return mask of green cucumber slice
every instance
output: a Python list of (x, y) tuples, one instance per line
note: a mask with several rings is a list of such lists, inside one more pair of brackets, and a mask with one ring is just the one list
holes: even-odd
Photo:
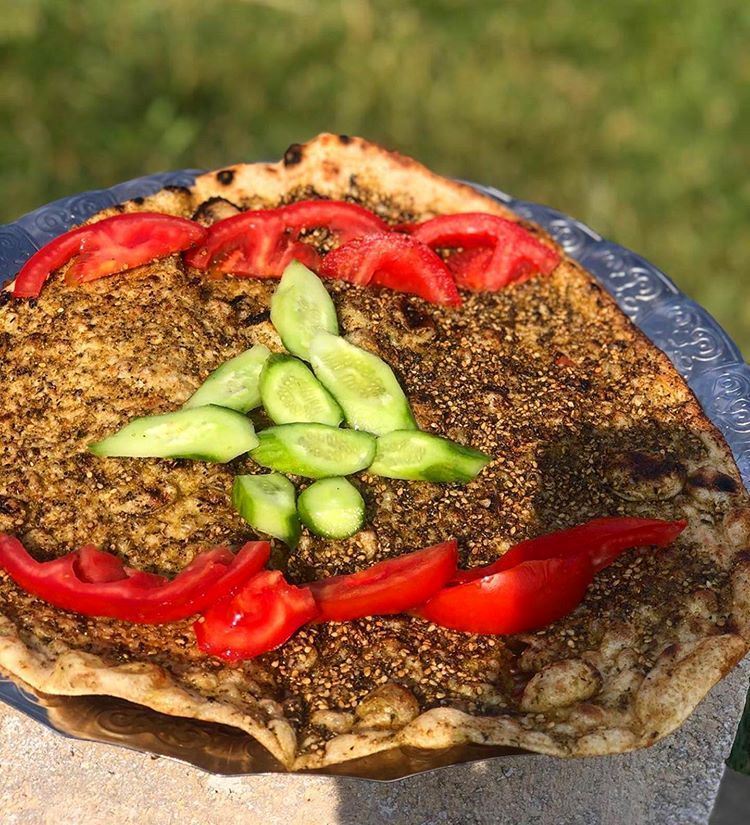
[(375, 439), (367, 433), (346, 430), (318, 423), (286, 424), (269, 428), (259, 433), (259, 444), (251, 453), (252, 458), (260, 465), (285, 473), (290, 473), (311, 478), (322, 478), (355, 473), (368, 467), (372, 461), (375, 453)]
[(338, 335), (338, 320), (333, 302), (322, 282), (312, 271), (297, 261), (293, 261), (285, 270), (271, 301), (271, 320), (288, 351), (305, 360), (309, 360), (309, 347), (312, 337), (321, 330)]
[(407, 430), (392, 432), (377, 438), (376, 456), (368, 472), (390, 478), (436, 482), (455, 482), (464, 483), (473, 479), (492, 458), (488, 455), (444, 438), (424, 432)]
[(346, 478), (327, 478), (315, 482), (304, 490), (299, 496), (297, 504), (300, 520), (316, 535), (330, 539), (344, 539), (353, 535), (363, 527), (365, 516), (365, 507), (363, 498), (357, 489)]
[(261, 370), (270, 353), (268, 348), (259, 343), (221, 365), (209, 375), (203, 383), (182, 407), (193, 408), (211, 404), (235, 410), (244, 413), (260, 405), (261, 401), (258, 385)]
[(258, 441), (252, 422), (239, 412), (213, 405), (208, 405), (165, 414), (138, 418), (130, 422), (116, 433), (98, 442), (90, 444), (88, 449), (97, 456), (183, 458), (225, 463), (257, 446)]
[(319, 332), (313, 339), (310, 346), (310, 360), (316, 376), (341, 406), (347, 421), (353, 428), (381, 435), (395, 430), (416, 429), (416, 424), (408, 401), (391, 368), (377, 356), (354, 345), (342, 338), (325, 332)]
[(314, 422), (337, 426), (343, 421), (343, 411), (330, 394), (315, 377), (310, 369), (299, 359), (286, 355), (272, 355), (266, 362), (260, 377), (260, 393), (264, 408), (272, 420), (277, 424), (300, 422)]
[(278, 473), (273, 472), (265, 475), (243, 475), (235, 477), (232, 489), (232, 504), (243, 519), (259, 532), (268, 534), (281, 540), (292, 549), (296, 547), (300, 532), (300, 526), (295, 503), (295, 487), (286, 477)]

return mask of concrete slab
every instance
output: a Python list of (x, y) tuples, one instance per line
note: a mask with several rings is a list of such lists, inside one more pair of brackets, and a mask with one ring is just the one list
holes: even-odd
[(614, 757), (569, 761), (533, 756), (507, 758), (454, 767), (392, 783), (380, 784), (340, 778), (276, 775), (231, 778), (208, 775), (184, 764), (103, 745), (64, 739), (13, 710), (0, 706), (0, 822), (4, 825), (144, 825), (231, 825), (250, 822), (292, 825), (368, 825), (384, 821), (392, 825), (483, 825), (493, 823), (532, 825), (699, 825), (707, 823), (744, 701), (750, 672), (748, 660), (712, 692), (682, 729), (650, 750)]

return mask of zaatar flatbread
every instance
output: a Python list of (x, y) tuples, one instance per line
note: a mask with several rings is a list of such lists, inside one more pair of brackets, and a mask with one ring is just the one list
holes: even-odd
[[(544, 631), (512, 637), (477, 636), (444, 630), (417, 618), (399, 616), (306, 627), (278, 650), (234, 667), (205, 656), (195, 647), (189, 621), (155, 628), (86, 617), (49, 607), (0, 574), (0, 666), (39, 690), (62, 695), (109, 693), (167, 713), (234, 725), (254, 736), (289, 770), (329, 765), (400, 745), (439, 748), (462, 742), (508, 745), (564, 757), (616, 753), (651, 744), (677, 727), (716, 682), (746, 653), (750, 642), (750, 505), (729, 450), (667, 358), (637, 331), (586, 271), (568, 258), (553, 272), (494, 294), (470, 294), (459, 310), (437, 307), (401, 293), (330, 284), (344, 334), (394, 366), (422, 427), (497, 456), (477, 479), (463, 488), (360, 477), (369, 512), (367, 528), (344, 542), (323, 541), (306, 535), (289, 557), (276, 546), (274, 561), (296, 582), (351, 571), (455, 535), (466, 567), (489, 562), (519, 540), (607, 514), (689, 519), (688, 529), (667, 551), (629, 553), (598, 575), (581, 608)], [(170, 411), (185, 401), (214, 367), (256, 342), (282, 349), (267, 314), (274, 282), (201, 278), (186, 272), (176, 256), (84, 287), (67, 287), (58, 273), (35, 302), (16, 302), (5, 293), (0, 311), (1, 462), (0, 531), (17, 534), (38, 558), (53, 558), (89, 542), (119, 554), (135, 567), (170, 574), (180, 571), (200, 548), (219, 543), (240, 544), (253, 534), (230, 506), (231, 478), (253, 466), (247, 457), (224, 466), (185, 461), (97, 459), (85, 447), (138, 415)], [(211, 223), (236, 211), (319, 197), (353, 200), (396, 223), (469, 210), (515, 218), (503, 205), (363, 140), (324, 134), (307, 144), (291, 146), (279, 164), (240, 165), (201, 176), (190, 189), (170, 189), (104, 212), (154, 210)]]

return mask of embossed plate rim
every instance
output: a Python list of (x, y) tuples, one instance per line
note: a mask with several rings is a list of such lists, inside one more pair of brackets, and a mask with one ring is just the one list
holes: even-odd
[[(712, 316), (678, 289), (666, 274), (637, 254), (604, 238), (585, 224), (547, 206), (517, 199), (496, 188), (469, 182), (475, 189), (509, 206), (523, 218), (535, 221), (549, 231), (570, 255), (591, 271), (638, 327), (670, 358), (696, 395), (707, 415), (723, 433), (736, 459), (745, 484), (750, 486), (750, 367), (744, 363), (739, 349)], [(146, 196), (168, 186), (190, 186), (201, 170), (182, 170), (154, 174), (126, 181), (109, 188), (80, 193), (49, 203), (0, 228), (0, 286), (13, 278), (25, 260), (50, 239), (102, 209), (132, 198)], [(196, 756), (167, 745), (149, 747), (107, 737), (104, 732), (83, 735), (52, 720), (44, 697), (18, 685), (0, 673), (0, 700), (63, 736), (80, 740), (104, 742), (189, 763), (207, 772), (232, 775), (278, 772), (274, 770), (218, 771), (196, 761)], [(320, 775), (345, 775), (367, 780), (389, 781), (484, 758), (480, 745), (478, 752), (452, 748), (455, 758), (445, 762), (445, 753), (423, 768), (410, 768), (409, 756), (402, 753), (403, 773), (376, 767), (364, 773), (324, 770), (314, 772)], [(57, 703), (66, 697), (54, 697)]]

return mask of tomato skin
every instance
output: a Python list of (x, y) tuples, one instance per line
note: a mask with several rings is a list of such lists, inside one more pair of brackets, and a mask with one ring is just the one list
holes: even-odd
[(325, 227), (337, 237), (338, 242), (342, 244), (362, 235), (389, 231), (388, 225), (371, 211), (354, 203), (331, 200), (308, 200), (292, 203), (279, 209), (285, 226), (296, 233), (321, 227)]
[(287, 583), (280, 572), (264, 570), (251, 578), (235, 595), (214, 603), (193, 626), (199, 648), (205, 653), (230, 661), (252, 658), (275, 648), (287, 641), (296, 630), (316, 616), (317, 610), (314, 599), (307, 588), (299, 588)]
[(180, 620), (200, 612), (217, 599), (224, 597), (261, 569), (268, 559), (270, 548), (268, 542), (252, 542), (245, 545), (235, 556), (227, 548), (219, 547), (201, 553), (172, 580), (126, 567), (113, 556), (114, 561), (90, 558), (90, 548), (84, 550), (84, 559), (82, 568), (78, 550), (48, 562), (39, 562), (30, 556), (17, 538), (0, 533), (0, 569), (4, 569), (16, 583), (32, 594), (58, 607), (85, 615), (116, 618), (136, 623), (157, 624)]
[(319, 272), (322, 276), (346, 281), (360, 285), (370, 284), (416, 295), (432, 303), (454, 306), (460, 306), (461, 300), (451, 273), (439, 256), (426, 245), (410, 236), (394, 232), (363, 235), (326, 254)]
[(294, 234), (286, 229), (280, 209), (246, 211), (212, 224), (204, 241), (184, 255), (185, 263), (196, 268), (243, 277), (266, 278), (279, 278), (291, 260), (297, 260), (312, 268), (318, 268), (319, 256), (313, 247), (298, 240)]
[(427, 602), (411, 613), (441, 626), (465, 632), (505, 635), (535, 630), (550, 624), (573, 611), (583, 599), (595, 573), (590, 558), (586, 554), (565, 558), (553, 558), (523, 562), (509, 569), (463, 584), (447, 586)]
[(496, 561), (488, 565), (458, 572), (452, 583), (467, 582), (509, 569), (523, 562), (551, 558), (568, 558), (583, 553), (588, 555), (592, 563), (594, 572), (598, 572), (616, 560), (625, 550), (645, 546), (664, 547), (672, 543), (687, 525), (687, 521), (669, 521), (629, 517), (604, 517), (564, 530), (540, 536), (520, 543), (511, 548)]
[(210, 269), (219, 273), (258, 278), (279, 278), (288, 264), (294, 259), (317, 271), (321, 259), (314, 247), (299, 240), (303, 232), (322, 227), (327, 228), (342, 243), (368, 232), (387, 231), (387, 225), (370, 211), (349, 202), (326, 200), (299, 201), (274, 209), (247, 211), (215, 223), (209, 229), (205, 241), (185, 255), (185, 263), (201, 270)]
[(544, 244), (516, 222), (485, 213), (461, 213), (436, 217), (417, 225), (412, 232), (412, 237), (416, 238), (433, 248), (461, 248), (464, 252), (478, 248), (492, 251), (490, 256), (487, 252), (470, 254), (454, 253), (456, 259), (449, 265), (459, 286), (476, 291), (496, 291), (515, 281), (524, 280), (534, 273), (550, 274), (560, 261), (560, 256), (555, 250)]
[(52, 240), (28, 260), (17, 275), (13, 290), (14, 297), (34, 298), (38, 296), (49, 275), (75, 257), (78, 258), (66, 273), (66, 283), (82, 283), (145, 264), (150, 261), (186, 249), (204, 238), (207, 231), (198, 224), (188, 220), (159, 213), (142, 212), (117, 215), (67, 232)]
[(375, 564), (371, 567), (353, 574), (336, 576), (314, 582), (309, 585), (318, 607), (320, 621), (344, 621), (372, 615), (384, 615), (404, 612), (424, 602), (443, 587), (456, 572), (457, 556), (457, 544), (454, 540)]

